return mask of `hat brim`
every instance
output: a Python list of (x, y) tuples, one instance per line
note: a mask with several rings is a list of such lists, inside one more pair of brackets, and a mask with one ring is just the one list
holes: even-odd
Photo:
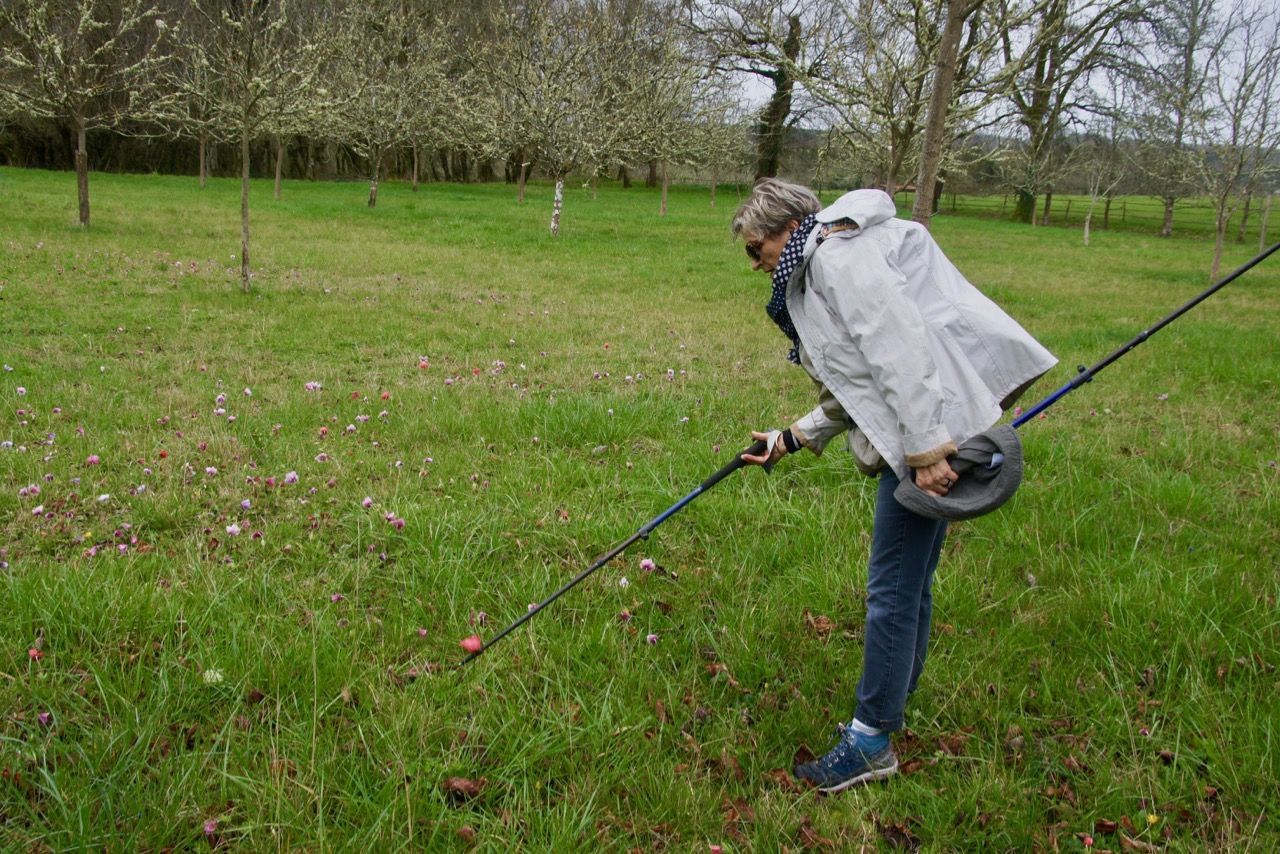
[(1013, 496), (1021, 482), (1023, 466), (1023, 450), (1017, 431), (1011, 425), (1002, 425), (974, 436), (959, 445), (958, 452), (947, 460), (959, 477), (944, 496), (936, 496), (921, 489), (909, 478), (902, 480), (894, 492), (895, 499), (905, 508), (925, 517), (949, 521), (959, 521), (978, 517), (998, 509)]

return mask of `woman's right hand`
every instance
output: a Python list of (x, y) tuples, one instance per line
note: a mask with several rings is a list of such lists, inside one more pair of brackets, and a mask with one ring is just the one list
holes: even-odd
[(757, 440), (762, 440), (770, 443), (772, 447), (767, 447), (763, 453), (759, 455), (742, 454), (741, 459), (745, 462), (756, 465), (766, 465), (771, 466), (787, 454), (786, 446), (781, 437), (781, 431), (777, 430), (767, 432), (753, 431), (751, 436)]

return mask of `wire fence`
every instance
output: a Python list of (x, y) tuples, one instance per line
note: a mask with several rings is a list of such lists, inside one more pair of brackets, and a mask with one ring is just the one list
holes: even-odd
[[(1088, 196), (1054, 195), (1046, 218), (1043, 195), (1037, 199), (1036, 215), (1038, 225), (1067, 228), (1082, 228), (1092, 207), (1091, 230), (1120, 230), (1159, 233), (1163, 225), (1165, 213), (1162, 200), (1146, 196), (1126, 196), (1113, 198), (1108, 206), (1104, 198), (1094, 203)], [(969, 195), (944, 193), (938, 204), (939, 214), (1013, 219), (1018, 199), (1014, 194), (994, 195)], [(1267, 230), (1272, 237), (1280, 233), (1280, 205), (1273, 205), (1273, 218), (1265, 215), (1265, 199), (1252, 199), (1247, 211), (1243, 206), (1234, 212), (1226, 232), (1227, 240), (1260, 241), (1264, 219), (1270, 219)], [(1175, 203), (1172, 224), (1173, 235), (1212, 237), (1215, 232), (1215, 207), (1206, 199), (1187, 199)], [(898, 207), (910, 209), (914, 201), (914, 192), (904, 191), (897, 195)]]

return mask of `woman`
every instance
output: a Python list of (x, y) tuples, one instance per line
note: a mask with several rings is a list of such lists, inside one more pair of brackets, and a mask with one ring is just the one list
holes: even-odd
[(946, 522), (915, 514), (894, 500), (894, 489), (908, 476), (926, 492), (943, 497), (959, 478), (948, 462), (958, 443), (990, 427), (1023, 391), (1057, 362), (1053, 356), (959, 273), (920, 224), (896, 219), (893, 199), (879, 190), (854, 190), (824, 210), (809, 189), (774, 179), (762, 179), (733, 218), (732, 233), (743, 238), (754, 270), (772, 274), (773, 290), (767, 313), (794, 344), (788, 358), (804, 367), (820, 388), (817, 407), (787, 429), (752, 433), (769, 444), (764, 454), (742, 458), (769, 468), (783, 456), (805, 448), (819, 455), (834, 437), (845, 432), (860, 471), (879, 478), (868, 578), (864, 658), (853, 721), (837, 728), (838, 743), (826, 756), (794, 768), (794, 775), (828, 793), (894, 774), (899, 766), (888, 733), (901, 728), (907, 695), (915, 689), (925, 662), (932, 608), (931, 586), (945, 536)]

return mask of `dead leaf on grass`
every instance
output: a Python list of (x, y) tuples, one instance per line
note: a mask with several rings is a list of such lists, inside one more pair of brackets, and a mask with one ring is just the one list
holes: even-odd
[(905, 824), (897, 823), (883, 823), (877, 820), (877, 827), (882, 836), (891, 848), (910, 851), (918, 851), (921, 845), (921, 840), (913, 834)]
[(784, 790), (790, 793), (800, 793), (804, 791), (803, 788), (789, 771), (779, 768), (769, 772), (765, 775), (765, 779), (772, 782)]
[(807, 814), (802, 817), (798, 833), (800, 844), (806, 849), (811, 850), (815, 849), (832, 851), (836, 848), (833, 840), (823, 837), (812, 828), (810, 818)]
[(450, 799), (456, 803), (466, 802), (480, 796), (487, 781), (486, 777), (475, 780), (458, 777), (450, 777), (441, 783), (441, 788)]
[(824, 615), (813, 616), (807, 608), (803, 615), (806, 626), (819, 637), (826, 637), (833, 633), (837, 628), (835, 623), (828, 617)]

